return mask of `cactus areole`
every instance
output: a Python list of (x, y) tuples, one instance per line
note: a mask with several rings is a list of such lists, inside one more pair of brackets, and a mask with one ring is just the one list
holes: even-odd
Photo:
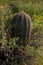
[[(21, 45), (25, 45), (30, 43), (31, 33), (31, 19), (29, 15), (23, 12), (18, 12), (20, 13), (15, 13), (13, 16), (12, 20), (11, 21), (11, 28), (12, 26), (11, 31), (11, 36), (10, 34), (11, 38), (18, 37), (19, 37), (19, 39), (17, 43), (17, 44)], [(10, 28), (10, 25), (9, 26)], [(8, 30), (8, 27), (7, 28)], [(10, 30), (9, 29), (9, 31), (10, 31)]]

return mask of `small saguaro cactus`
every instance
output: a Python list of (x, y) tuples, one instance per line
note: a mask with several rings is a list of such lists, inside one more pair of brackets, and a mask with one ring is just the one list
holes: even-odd
[(30, 43), (31, 33), (31, 28), (32, 30), (31, 26), (32, 28), (31, 23), (31, 19), (29, 15), (23, 12), (21, 12), (14, 14), (14, 15), (11, 22), (12, 28), (12, 37), (19, 37), (19, 45), (22, 44), (24, 45)]
[[(31, 19), (29, 15), (23, 12), (16, 13), (14, 14), (12, 19), (11, 22), (10, 22), (11, 26), (10, 25), (7, 27), (7, 30), (8, 30), (9, 34), (10, 35), (10, 38), (19, 37), (19, 39), (18, 41), (17, 44), (19, 44), (19, 45), (25, 45), (25, 44), (29, 44), (30, 43), (30, 38), (31, 38), (31, 29), (32, 29), (32, 26), (31, 26)], [(11, 27), (11, 28), (10, 28)], [(9, 29), (9, 30), (8, 29)]]

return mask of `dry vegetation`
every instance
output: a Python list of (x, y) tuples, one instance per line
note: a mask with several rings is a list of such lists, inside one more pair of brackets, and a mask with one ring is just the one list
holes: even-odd
[[(34, 0), (36, 1), (32, 0), (16, 0), (18, 1), (14, 0), (3, 0), (5, 1), (0, 0), (0, 65), (43, 65), (43, 1), (41, 0)], [(29, 45), (25, 46), (25, 47), (21, 45), (22, 46), (20, 46), (16, 44), (19, 39), (19, 38), (12, 37), (14, 38), (9, 40), (8, 41), (8, 37), (6, 41), (6, 38), (5, 27), (6, 29), (5, 25), (6, 23), (6, 26), (10, 26), (9, 25), (12, 20), (13, 15), (18, 12), (20, 11), (23, 11), (30, 15), (30, 16), (32, 20), (32, 30), (31, 39), (31, 43)]]

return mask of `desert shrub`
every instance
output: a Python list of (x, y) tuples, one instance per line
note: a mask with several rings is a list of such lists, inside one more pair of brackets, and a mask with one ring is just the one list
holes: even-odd
[[(42, 49), (43, 45), (43, 16), (35, 15), (33, 17), (33, 31), (32, 35), (33, 43), (31, 45), (35, 46), (35, 49), (37, 49), (37, 53), (36, 58), (34, 60), (36, 65), (42, 65), (43, 64), (43, 60), (42, 51), (43, 47)], [(37, 47), (38, 47), (39, 48), (37, 48)]]

